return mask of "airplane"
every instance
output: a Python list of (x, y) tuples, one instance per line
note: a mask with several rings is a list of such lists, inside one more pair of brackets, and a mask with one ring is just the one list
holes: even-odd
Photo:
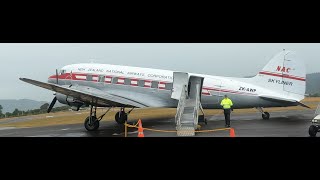
[[(90, 105), (90, 113), (84, 122), (85, 128), (89, 131), (96, 131), (99, 127), (99, 122), (111, 107), (121, 107), (121, 111), (117, 112), (115, 119), (117, 123), (122, 124), (128, 119), (127, 115), (135, 108), (157, 107), (158, 108), (177, 108), (178, 104), (178, 100), (170, 97), (174, 90), (174, 71), (166, 70), (105, 64), (87, 63), (81, 63), (63, 66), (60, 71), (56, 70), (56, 74), (49, 77), (47, 83), (25, 78), (19, 78), (20, 80), (55, 92), (55, 96), (48, 109), (48, 113), (50, 112), (57, 100), (61, 103), (71, 106), (73, 110), (77, 110), (84, 105)], [(189, 75), (204, 77), (201, 95), (201, 104), (204, 109), (221, 109), (220, 102), (225, 94), (232, 99), (234, 105), (233, 109), (250, 108), (257, 108), (261, 113), (263, 119), (269, 119), (271, 115), (267, 112), (263, 112), (263, 108), (270, 107), (275, 107), (302, 106), (308, 108), (308, 106), (300, 102), (305, 98), (306, 82), (306, 75), (305, 64), (301, 59), (297, 58), (295, 52), (284, 50), (277, 54), (266, 64), (264, 68), (253, 77), (248, 78), (224, 77), (201, 74), (189, 73)], [(101, 117), (96, 117), (96, 111), (97, 107), (110, 107)], [(122, 113), (126, 107), (133, 108), (127, 113)]]

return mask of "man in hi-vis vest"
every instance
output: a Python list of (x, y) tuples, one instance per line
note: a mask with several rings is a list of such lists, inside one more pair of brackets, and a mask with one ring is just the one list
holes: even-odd
[(233, 104), (231, 100), (231, 99), (228, 98), (227, 95), (225, 95), (223, 100), (221, 101), (221, 105), (224, 110), (225, 120), (225, 127), (230, 127), (230, 116), (232, 110), (233, 112), (233, 107), (232, 109)]

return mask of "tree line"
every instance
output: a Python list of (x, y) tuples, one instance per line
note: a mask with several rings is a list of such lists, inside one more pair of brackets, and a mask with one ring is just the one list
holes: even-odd
[(310, 97), (320, 97), (320, 93), (314, 93), (316, 94), (311, 94)]
[[(0, 118), (16, 117), (23, 116), (34, 115), (47, 113), (47, 108), (48, 110), (49, 104), (47, 103), (45, 103), (38, 109), (23, 111), (19, 110), (16, 108), (12, 113), (8, 112), (4, 113), (2, 112), (3, 108), (0, 104)], [(64, 106), (60, 107), (56, 107), (51, 110), (51, 112), (55, 112), (68, 110), (69, 108), (69, 106)]]

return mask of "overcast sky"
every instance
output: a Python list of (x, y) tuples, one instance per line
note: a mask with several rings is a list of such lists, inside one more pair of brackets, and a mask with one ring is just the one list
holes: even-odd
[(0, 94), (0, 99), (27, 99), (51, 101), (53, 97), (53, 92), (20, 81), (18, 77), (25, 77), (46, 82), (49, 76), (55, 74), (55, 69), (59, 69), (65, 65), (74, 63), (91, 62), (92, 58), (95, 63), (102, 63), (165, 69), (207, 74), (222, 76), (231, 76), (240, 77), (257, 74), (270, 59), (274, 55), (284, 49), (295, 51), (306, 63), (307, 73), (320, 72), (320, 44), (313, 43), (307, 44), (301, 43), (295, 44), (279, 43), (275, 44), (271, 43), (251, 43), (247, 44), (239, 43), (230, 44), (220, 43), (161, 43), (130, 43), (126, 44), (118, 43), (77, 44), (49, 43), (44, 44), (40, 43), (33, 44), (25, 43), (20, 44), (10, 43), (2, 43), (0, 46), (0, 58), (1, 68), (0, 73), (1, 77)]

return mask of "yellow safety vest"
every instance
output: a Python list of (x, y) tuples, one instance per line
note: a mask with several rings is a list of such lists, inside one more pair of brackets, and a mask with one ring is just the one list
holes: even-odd
[(231, 107), (232, 105), (233, 107), (233, 104), (231, 100), (232, 99), (226, 98), (224, 98), (221, 102), (221, 106), (223, 106), (223, 109), (230, 109)]

